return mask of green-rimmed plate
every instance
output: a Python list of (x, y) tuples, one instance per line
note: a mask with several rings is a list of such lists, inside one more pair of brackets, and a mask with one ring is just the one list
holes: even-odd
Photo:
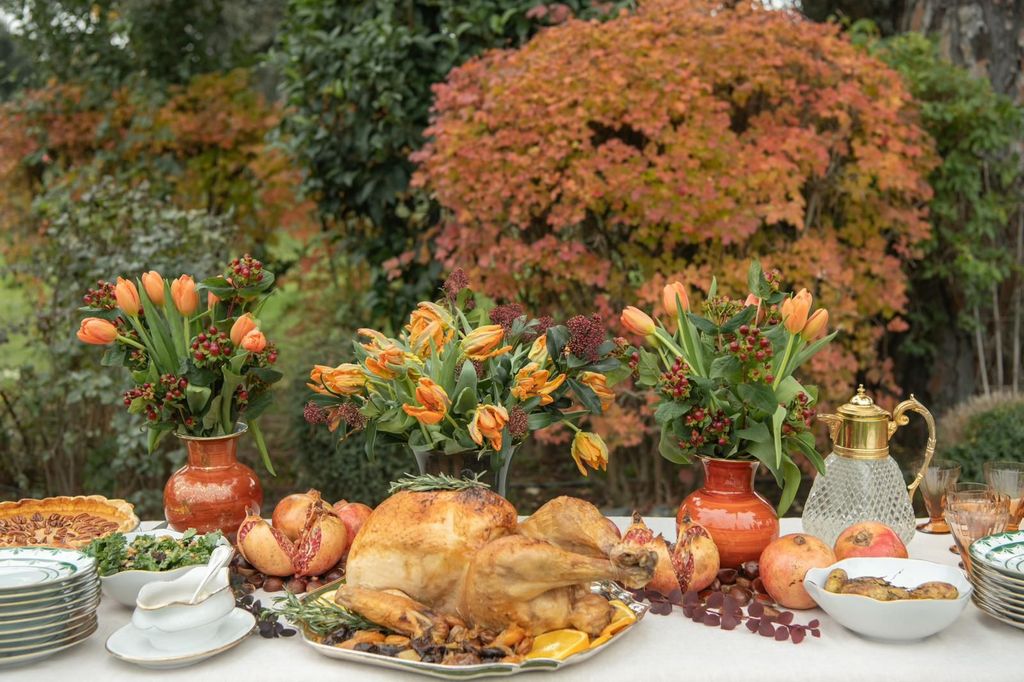
[(46, 613), (56, 610), (70, 608), (95, 595), (100, 590), (98, 581), (82, 583), (82, 587), (74, 592), (49, 597), (0, 608), (0, 630), (4, 629), (2, 625), (9, 621), (33, 615)]
[(23, 649), (17, 652), (6, 652), (0, 655), (0, 668), (13, 667), (44, 658), (73, 646), (85, 640), (97, 630), (97, 623), (94, 619), (84, 628), (63, 638)]
[(74, 550), (39, 547), (16, 547), (12, 548), (0, 548), (0, 599), (15, 598), (42, 588), (56, 586), (86, 574), (95, 573), (96, 563), (94, 559)]
[(0, 640), (21, 633), (44, 629), (54, 624), (70, 620), (82, 614), (94, 611), (99, 604), (100, 598), (98, 592), (92, 592), (74, 603), (45, 611), (21, 616), (11, 619), (4, 619), (0, 624)]
[(969, 550), (971, 561), (975, 562), (1009, 577), (1024, 581), (1024, 530), (1011, 532), (994, 534), (980, 539), (971, 544)]
[(99, 578), (93, 573), (80, 576), (54, 587), (31, 590), (5, 601), (0, 600), (0, 616), (13, 612), (35, 607), (38, 605), (72, 598), (82, 592), (91, 589), (100, 583)]
[[(406, 660), (368, 652), (345, 649), (322, 644), (309, 638), (303, 628), (299, 628), (303, 641), (322, 655), (336, 659), (419, 674), (443, 679), (462, 680), (495, 676), (504, 676), (544, 670), (552, 670), (586, 661), (620, 640), (629, 632), (635, 629), (650, 607), (635, 600), (631, 594), (610, 580), (592, 583), (591, 590), (609, 600), (620, 600), (637, 615), (637, 621), (614, 635), (607, 641), (600, 645), (570, 656), (564, 660), (538, 658), (527, 660), (521, 663), (505, 663), (499, 662), (457, 666)], [(338, 582), (324, 586), (304, 597), (314, 599), (325, 593), (337, 588)]]
[(17, 633), (0, 639), (0, 656), (12, 651), (17, 651), (67, 637), (88, 628), (92, 624), (98, 619), (94, 609), (73, 618), (50, 624), (47, 628), (31, 632)]

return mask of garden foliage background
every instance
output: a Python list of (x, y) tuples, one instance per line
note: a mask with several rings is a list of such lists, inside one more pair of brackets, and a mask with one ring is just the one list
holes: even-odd
[[(1001, 410), (1020, 410), (1021, 264), (1024, 260), (1018, 80), (988, 81), (1001, 63), (971, 58), (944, 34), (943, 46), (970, 70), (946, 60), (935, 37), (906, 31), (915, 4), (818, 2), (786, 11), (706, 0), (577, 1), (504, 0), (0, 0), (5, 29), (0, 35), (0, 220), (3, 226), (0, 314), (0, 499), (87, 491), (126, 497), (159, 517), (162, 482), (185, 455), (176, 442), (146, 456), (144, 434), (121, 408), (121, 380), (74, 338), (79, 298), (94, 280), (153, 270), (213, 274), (228, 257), (246, 248), (278, 274), (281, 291), (264, 317), (288, 377), (263, 427), (281, 477), (265, 481), (269, 498), (314, 485), (330, 497), (378, 501), (395, 475), (414, 466), (410, 456), (394, 451), (368, 463), (357, 436), (341, 444), (301, 419), (308, 368), (348, 360), (354, 328), (368, 325), (394, 334), (417, 301), (434, 297), (446, 271), (463, 266), (475, 285), (497, 299), (521, 301), (534, 316), (597, 312), (619, 334), (615, 310), (639, 300), (652, 307), (663, 282), (676, 277), (697, 289), (719, 273), (722, 286), (739, 296), (750, 257), (782, 270), (793, 286), (808, 286), (844, 333), (809, 369), (829, 403), (842, 402), (860, 381), (888, 405), (912, 390), (938, 413), (979, 392), (996, 395)], [(616, 407), (595, 422), (613, 450), (607, 474), (580, 480), (558, 432), (532, 442), (514, 465), (512, 497), (524, 511), (556, 490), (587, 496), (608, 507), (671, 507), (696, 479), (659, 458), (646, 397), (623, 386)], [(974, 446), (959, 449), (976, 459), (980, 429), (950, 430), (950, 444), (970, 433)], [(1016, 458), (1020, 444), (1003, 439), (996, 448)]]

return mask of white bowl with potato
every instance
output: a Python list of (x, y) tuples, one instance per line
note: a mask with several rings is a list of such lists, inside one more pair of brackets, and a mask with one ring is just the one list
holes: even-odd
[[(973, 589), (963, 572), (955, 567), (922, 560), (895, 558), (852, 558), (837, 562), (828, 567), (809, 570), (804, 579), (804, 587), (817, 604), (831, 617), (846, 628), (866, 637), (890, 641), (909, 641), (922, 639), (938, 633), (954, 623), (966, 607)], [(846, 593), (825, 589), (831, 573), (834, 582), (829, 588), (851, 590)], [(888, 583), (889, 588), (866, 580), (856, 579), (877, 578)], [(846, 583), (841, 574), (832, 572), (838, 569), (845, 572)]]

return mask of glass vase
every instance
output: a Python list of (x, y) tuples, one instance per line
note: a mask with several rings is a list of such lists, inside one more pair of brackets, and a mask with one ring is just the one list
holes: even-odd
[(478, 476), (481, 481), (488, 484), (493, 491), (507, 498), (508, 476), (509, 468), (519, 446), (514, 446), (504, 458), (499, 453), (493, 452), (483, 455), (478, 451), (470, 451), (448, 454), (442, 451), (414, 452), (420, 474), (444, 474), (457, 478)]

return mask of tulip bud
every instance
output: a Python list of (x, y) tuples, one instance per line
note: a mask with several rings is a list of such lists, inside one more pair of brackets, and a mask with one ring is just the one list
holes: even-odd
[(179, 313), (187, 316), (193, 314), (198, 306), (199, 300), (194, 280), (190, 275), (182, 275), (171, 283), (170, 288), (172, 298)]
[(589, 474), (585, 464), (596, 470), (606, 470), (609, 458), (607, 446), (597, 433), (578, 431), (571, 444), (571, 455), (583, 477)]
[(76, 337), (82, 342), (94, 345), (108, 345), (114, 342), (118, 335), (115, 325), (108, 321), (100, 318), (93, 317), (89, 317), (82, 320)]
[(127, 315), (131, 317), (137, 317), (141, 306), (141, 302), (138, 291), (134, 283), (124, 278), (118, 277), (115, 289), (115, 297), (118, 307)]
[(812, 304), (812, 296), (806, 289), (802, 289), (796, 295), (784, 301), (781, 307), (781, 311), (783, 322), (786, 328), (791, 334), (795, 335), (801, 332), (807, 321), (810, 308)]
[(753, 324), (758, 325), (762, 323), (764, 319), (764, 309), (761, 298), (751, 293), (748, 296), (744, 303), (744, 307), (755, 306), (756, 308), (756, 312)]
[(164, 281), (161, 275), (156, 271), (152, 270), (141, 275), (141, 281), (149, 299), (157, 306), (162, 306), (165, 300), (164, 295)]
[(826, 328), (828, 321), (828, 313), (826, 309), (820, 308), (812, 314), (801, 332), (802, 338), (806, 341), (811, 341), (819, 337)]
[(245, 313), (237, 318), (233, 324), (230, 333), (231, 342), (236, 346), (241, 345), (242, 341), (248, 333), (258, 328), (257, 321), (252, 317), (251, 313)]
[(654, 334), (656, 327), (654, 322), (651, 317), (638, 308), (631, 306), (627, 306), (621, 314), (620, 320), (624, 327), (633, 333), (645, 337)]
[(242, 348), (252, 353), (258, 353), (263, 351), (267, 345), (267, 341), (263, 333), (257, 328), (250, 331), (245, 335), (240, 344)]
[(663, 297), (662, 302), (666, 313), (674, 320), (677, 316), (678, 308), (680, 304), (684, 312), (690, 311), (690, 305), (685, 287), (682, 283), (675, 281), (666, 285), (663, 290)]
[(217, 296), (211, 291), (207, 291), (207, 308), (212, 309), (221, 299)]

